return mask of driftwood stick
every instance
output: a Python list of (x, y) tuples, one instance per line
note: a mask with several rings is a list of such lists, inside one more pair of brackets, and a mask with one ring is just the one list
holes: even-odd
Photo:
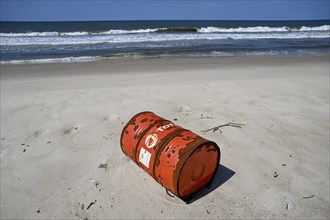
[(304, 196), (301, 198), (307, 199), (315, 197), (314, 196), (314, 194), (310, 196)]
[(200, 131), (204, 133), (202, 134), (208, 133), (206, 132), (212, 131), (214, 132), (219, 131), (221, 133), (223, 132), (219, 129), (222, 127), (228, 127), (228, 126), (232, 127), (243, 128), (241, 127), (245, 125), (243, 124), (235, 123), (229, 122), (229, 123), (217, 126), (209, 129), (204, 130)]

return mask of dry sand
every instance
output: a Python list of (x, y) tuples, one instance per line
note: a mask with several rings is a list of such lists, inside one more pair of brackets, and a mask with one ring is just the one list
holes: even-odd
[[(133, 219), (209, 219), (248, 218), (329, 219), (329, 56), (310, 56), (303, 57), (185, 59), (135, 60), (66, 64), (1, 65), (1, 219)], [(122, 153), (119, 143), (121, 131), (130, 118), (137, 113), (146, 109), (170, 120), (177, 119), (176, 123), (219, 144), (222, 154), (220, 168), (210, 188), (204, 190), (189, 204), (168, 196), (163, 188)], [(244, 123), (244, 128), (223, 127), (221, 132), (210, 132), (203, 135), (201, 131), (228, 122)], [(107, 168), (99, 168), (99, 164), (106, 164)]]

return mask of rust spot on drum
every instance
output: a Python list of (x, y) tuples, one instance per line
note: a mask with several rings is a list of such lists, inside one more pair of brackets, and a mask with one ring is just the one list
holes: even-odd
[(134, 131), (136, 131), (137, 130), (139, 126), (137, 125), (134, 126)]
[(206, 150), (206, 152), (212, 152), (210, 151), (216, 152), (217, 150), (215, 147), (214, 148)]
[(186, 138), (182, 138), (183, 140), (188, 141), (193, 139), (193, 137), (187, 136)]
[(198, 147), (195, 151), (197, 153), (202, 150), (201, 149), (202, 146)]
[(148, 122), (148, 118), (144, 118), (146, 119), (142, 119), (141, 122), (142, 123), (146, 122), (147, 120)]

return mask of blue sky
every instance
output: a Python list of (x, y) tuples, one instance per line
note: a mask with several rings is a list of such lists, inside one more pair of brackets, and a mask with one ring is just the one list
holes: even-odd
[(329, 10), (330, 12), (329, 0), (230, 0), (148, 0), (50, 0), (0, 0), (1, 5), (0, 12), (0, 20), (5, 21), (70, 21), (93, 20), (303, 20), (326, 19), (330, 19)]

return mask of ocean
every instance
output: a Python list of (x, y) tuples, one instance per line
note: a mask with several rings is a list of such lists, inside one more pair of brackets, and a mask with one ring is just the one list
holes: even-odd
[(177, 57), (192, 57), (196, 58), (213, 57), (271, 56), (329, 54), (330, 42), (330, 20), (316, 20), (314, 21), (102, 21), (80, 22), (1, 22), (0, 31), (0, 62), (4, 64), (66, 62), (74, 62), (115, 59), (150, 59)]

